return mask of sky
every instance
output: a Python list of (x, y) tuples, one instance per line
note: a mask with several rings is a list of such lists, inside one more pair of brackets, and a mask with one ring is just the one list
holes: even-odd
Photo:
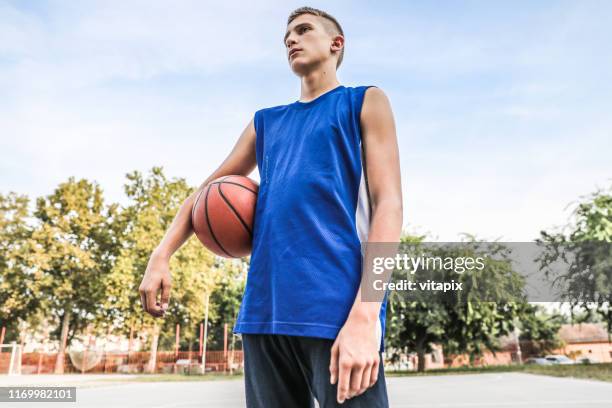
[(193, 187), (201, 184), (225, 158), (257, 109), (294, 102), (300, 95), (300, 81), (289, 68), (282, 41), (289, 12), (303, 4), (324, 9), (341, 21), (346, 37), (345, 57), (337, 76), (344, 86), (376, 85), (389, 96), (395, 119), (401, 160), (405, 232), (427, 234), (432, 241), (459, 241), (461, 233), (471, 233), (482, 239), (506, 241), (531, 241), (567, 222), (576, 200), (612, 183), (612, 54), (610, 50), (612, 3), (605, 1), (439, 1), (365, 2), (355, 1), (297, 2), (171, 1), (0, 1), (0, 193), (16, 192), (33, 198), (51, 194), (57, 185), (72, 176), (99, 182), (108, 201), (126, 203), (123, 187), (127, 173), (137, 170), (146, 174), (153, 166), (162, 166), (167, 176), (185, 178)]

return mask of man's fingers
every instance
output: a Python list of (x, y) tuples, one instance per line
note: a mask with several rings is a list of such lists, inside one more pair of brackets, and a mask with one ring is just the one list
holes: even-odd
[(378, 357), (374, 362), (371, 369), (370, 380), (370, 382), (369, 387), (373, 386), (376, 382), (378, 378), (379, 364), (380, 359)]
[(144, 291), (141, 290), (140, 292), (141, 304), (142, 307), (145, 312), (147, 312), (146, 305), (146, 297)]
[(361, 388), (361, 385), (364, 372), (365, 365), (365, 361), (357, 361), (353, 362), (353, 366), (351, 372), (350, 382), (349, 393), (348, 397), (351, 398), (358, 394)]
[(338, 386), (337, 388), (337, 399), (339, 403), (343, 403), (348, 395), (350, 384), (351, 373), (352, 365), (350, 360), (344, 359), (340, 355), (339, 362)]
[(365, 366), (363, 370), (360, 387), (359, 388), (358, 395), (361, 394), (366, 391), (369, 386), (371, 377), (371, 373), (373, 362), (371, 362)]
[(160, 310), (159, 304), (156, 300), (157, 296), (157, 290), (147, 290), (145, 293), (147, 307), (147, 311), (152, 315), (156, 317), (158, 317), (162, 315), (161, 308)]
[(331, 349), (330, 370), (330, 382), (331, 384), (335, 384), (338, 377), (338, 363), (339, 349), (337, 343), (334, 343), (334, 344)]
[(161, 285), (162, 285), (161, 300), (161, 306), (162, 312), (166, 311), (168, 307), (170, 296), (171, 286), (171, 282), (168, 280), (162, 280)]

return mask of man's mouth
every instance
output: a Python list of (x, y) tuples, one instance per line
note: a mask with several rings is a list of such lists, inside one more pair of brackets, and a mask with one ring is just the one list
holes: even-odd
[(290, 58), (298, 52), (303, 51), (300, 49), (293, 49), (295, 50), (291, 50), (289, 54), (289, 58)]

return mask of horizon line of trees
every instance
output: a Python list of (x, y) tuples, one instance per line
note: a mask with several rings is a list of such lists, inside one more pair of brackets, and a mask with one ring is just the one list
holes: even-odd
[[(223, 323), (233, 326), (243, 293), (249, 257), (233, 260), (216, 257), (193, 236), (172, 257), (170, 267), (173, 277), (173, 292), (165, 319), (154, 319), (142, 310), (138, 288), (151, 254), (160, 241), (183, 202), (195, 190), (182, 178), (167, 178), (161, 167), (153, 167), (146, 176), (136, 171), (127, 174), (124, 190), (129, 202), (125, 205), (105, 202), (102, 189), (97, 183), (72, 177), (57, 186), (51, 195), (36, 198), (32, 211), (29, 197), (12, 192), (0, 195), (0, 327), (7, 327), (5, 342), (22, 338), (28, 332), (48, 331), (49, 339), (60, 344), (56, 372), (63, 370), (66, 349), (74, 339), (87, 333), (103, 336), (108, 333), (127, 335), (133, 330), (149, 341), (152, 359), (158, 348), (171, 348), (174, 343), (174, 329), (178, 323), (182, 327), (181, 346), (190, 349), (199, 344), (198, 329), (204, 318), (206, 297), (210, 298), (209, 309), (208, 345), (213, 349), (223, 344)], [(494, 290), (506, 291), (508, 302), (491, 304), (479, 301), (431, 304), (390, 296), (387, 317), (386, 344), (393, 350), (392, 359), (409, 350), (417, 351), (420, 371), (424, 369), (424, 354), (431, 351), (431, 343), (441, 344), (450, 353), (468, 353), (472, 359), (488, 350), (499, 351), (498, 337), (512, 333), (517, 325), (521, 328), (521, 339), (537, 342), (544, 351), (558, 346), (557, 332), (564, 319), (525, 302), (516, 294), (520, 284), (514, 271), (503, 262), (485, 278)], [(612, 241), (612, 195), (607, 191), (598, 191), (577, 207), (569, 232), (542, 232), (542, 239), (551, 242), (582, 240)], [(610, 322), (610, 310), (601, 308), (595, 312), (603, 322)], [(403, 234), (402, 242), (423, 242), (426, 237)], [(589, 308), (583, 319), (596, 319)]]

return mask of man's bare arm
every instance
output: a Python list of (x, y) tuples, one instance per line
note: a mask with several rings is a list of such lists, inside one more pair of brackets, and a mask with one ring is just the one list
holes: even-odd
[[(362, 112), (362, 122), (367, 168), (369, 190), (372, 207), (371, 222), (367, 241), (371, 243), (383, 242), (392, 243), (399, 243), (403, 221), (403, 204), (401, 186), (401, 175), (399, 153), (394, 120), (390, 104), (384, 92), (377, 88), (370, 88), (366, 94), (366, 98)], [(364, 318), (377, 320), (382, 300), (382, 294), (380, 302), (361, 302), (361, 285), (352, 310), (352, 314), (361, 314)]]
[[(210, 182), (220, 177), (228, 175), (241, 175), (248, 176), (256, 166), (255, 143), (257, 137), (252, 119), (244, 130), (230, 153), (217, 169), (201, 184), (200, 189), (196, 190), (185, 200), (157, 248), (153, 251), (139, 289), (142, 304), (145, 311), (156, 317), (162, 317), (167, 307), (169, 300), (171, 285), (171, 277), (169, 269), (169, 261), (171, 257), (187, 240), (192, 235), (191, 212), (198, 192)], [(157, 300), (158, 293), (161, 289), (161, 301)]]
[(230, 153), (217, 169), (201, 184), (200, 188), (192, 193), (184, 202), (156, 250), (159, 255), (170, 258), (175, 251), (190, 237), (193, 232), (191, 224), (191, 213), (193, 205), (199, 191), (214, 179), (228, 175), (242, 175), (247, 176), (252, 172), (256, 165), (255, 150), (255, 129), (252, 119), (243, 132)]
[[(399, 242), (403, 219), (401, 183), (399, 153), (394, 121), (390, 103), (382, 90), (376, 87), (367, 89), (364, 99), (361, 115), (361, 125), (367, 175), (372, 211), (367, 242)], [(382, 302), (361, 302), (361, 285), (351, 311), (334, 344), (331, 351), (330, 371), (332, 384), (338, 381), (337, 400), (341, 403), (346, 399), (361, 394), (376, 383), (380, 364), (378, 351), (379, 345), (376, 340), (376, 327)], [(371, 332), (371, 336), (363, 335)]]

